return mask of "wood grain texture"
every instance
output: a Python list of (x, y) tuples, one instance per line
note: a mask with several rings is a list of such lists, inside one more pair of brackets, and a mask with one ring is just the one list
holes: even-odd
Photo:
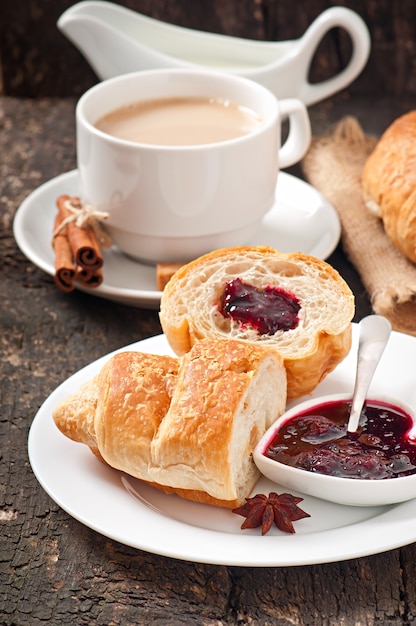
[[(104, 538), (71, 518), (50, 499), (35, 480), (27, 456), (27, 435), (37, 408), (61, 381), (94, 359), (114, 349), (160, 332), (157, 313), (115, 304), (84, 293), (62, 294), (55, 288), (52, 278), (33, 266), (17, 248), (12, 235), (12, 221), (15, 210), (30, 191), (52, 177), (75, 167), (73, 100), (24, 100), (4, 97), (0, 102), (2, 112), (0, 140), (1, 167), (0, 188), (0, 283), (3, 289), (0, 304), (0, 525), (0, 626), (63, 626), (69, 624), (107, 626), (181, 626), (185, 625), (212, 626), (292, 626), (337, 624), (371, 626), (378, 624), (393, 626), (416, 624), (416, 544), (382, 554), (338, 563), (290, 568), (239, 568), (188, 563), (146, 553)], [(312, 109), (314, 132), (320, 132), (347, 110), (358, 115), (366, 129), (377, 131), (406, 103), (395, 104), (386, 100), (375, 113), (364, 103), (340, 99)], [(330, 260), (342, 273), (357, 295), (357, 320), (370, 311), (368, 300), (356, 273), (339, 247)]]
[[(195, 0), (191, 3), (187, 0), (115, 0), (115, 3), (167, 22), (200, 30), (261, 40), (279, 41), (299, 38), (311, 23), (321, 12), (335, 4), (345, 6), (357, 12), (368, 25), (372, 40), (372, 51), (366, 68), (350, 88), (353, 94), (394, 95), (416, 95), (416, 5), (413, 0), (391, 2), (375, 0), (340, 0), (336, 3), (325, 0), (312, 0), (301, 3), (301, 9), (290, 0)], [(2, 82), (4, 95), (24, 97), (63, 96), (78, 96), (98, 79), (79, 52), (56, 27), (57, 20), (63, 11), (75, 2), (71, 0), (16, 0), (0, 3), (0, 50), (2, 61)], [(333, 29), (319, 47), (312, 66), (311, 75), (313, 80), (321, 80), (338, 71), (348, 61), (350, 48), (348, 38), (341, 30)]]

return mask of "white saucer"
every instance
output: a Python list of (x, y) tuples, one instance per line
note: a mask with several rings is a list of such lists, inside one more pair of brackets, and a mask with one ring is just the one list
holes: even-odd
[[(336, 211), (315, 188), (303, 181), (284, 172), (280, 172), (276, 192), (276, 201), (274, 206), (264, 218), (261, 226), (248, 245), (263, 245), (270, 246), (282, 252), (301, 252), (325, 259), (333, 252), (339, 240), (341, 232), (340, 222)], [(51, 243), (51, 238), (54, 216), (56, 212), (55, 200), (60, 194), (80, 195), (78, 171), (73, 170), (59, 176), (40, 186), (28, 196), (17, 210), (14, 220), (14, 236), (19, 247), (29, 260), (50, 275), (54, 275), (54, 255)], [(104, 252), (104, 280), (101, 286), (95, 289), (83, 289), (93, 295), (133, 306), (148, 308), (159, 308), (161, 292), (157, 291), (155, 267), (135, 262), (114, 248)]]

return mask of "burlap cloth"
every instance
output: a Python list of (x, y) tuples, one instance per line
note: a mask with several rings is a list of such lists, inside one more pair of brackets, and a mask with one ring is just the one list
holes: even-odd
[(365, 135), (357, 120), (351, 117), (346, 117), (339, 122), (328, 136), (314, 138), (307, 154), (302, 163), (302, 169), (308, 181), (324, 195), (337, 211), (340, 218), (342, 229), (342, 244), (345, 252), (357, 270), (371, 300), (373, 311), (388, 318), (395, 330), (416, 335), (416, 266), (404, 257), (385, 234), (381, 220), (369, 212), (363, 201), (361, 187), (361, 175), (364, 164), (375, 144), (376, 140)]

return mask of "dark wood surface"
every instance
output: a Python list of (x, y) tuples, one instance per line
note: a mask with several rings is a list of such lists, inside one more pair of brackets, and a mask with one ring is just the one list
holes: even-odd
[[(157, 312), (124, 306), (80, 292), (64, 295), (56, 289), (51, 278), (30, 263), (17, 248), (11, 231), (14, 212), (24, 198), (41, 183), (75, 166), (74, 129), (74, 99), (27, 99), (3, 98), (0, 103), (2, 113), (0, 139), (1, 168), (0, 187), (0, 283), (3, 289), (0, 304), (0, 435), (1, 439), (0, 488), (0, 625), (47, 625), (172, 625), (197, 624), (202, 626), (249, 625), (416, 624), (416, 544), (376, 555), (335, 563), (299, 567), (261, 568), (216, 566), (181, 561), (136, 550), (103, 537), (70, 517), (45, 494), (32, 472), (28, 459), (27, 440), (29, 428), (38, 408), (59, 383), (92, 360), (112, 350), (160, 332)], [(321, 132), (347, 112), (357, 115), (367, 132), (378, 133), (409, 103), (385, 100), (375, 109), (365, 100), (351, 100), (345, 96), (317, 106), (310, 111), (315, 134)], [(341, 244), (329, 260), (345, 276), (357, 298), (356, 321), (371, 311), (370, 304), (356, 272), (344, 256)]]
[[(106, 538), (76, 521), (56, 505), (40, 487), (31, 469), (27, 449), (28, 432), (36, 412), (51, 392), (67, 377), (95, 359), (129, 343), (160, 333), (157, 311), (123, 306), (86, 293), (60, 294), (51, 278), (29, 262), (15, 244), (12, 228), (14, 212), (27, 195), (44, 182), (75, 167), (74, 99), (97, 79), (77, 50), (56, 29), (56, 19), (73, 0), (17, 0), (0, 3), (0, 49), (2, 77), (0, 104), (0, 425), (0, 626), (84, 625), (217, 626), (380, 625), (416, 625), (416, 544), (372, 556), (335, 563), (298, 567), (262, 568), (216, 566), (181, 561), (133, 549)], [(367, 68), (351, 88), (310, 110), (314, 134), (319, 134), (346, 114), (355, 115), (368, 133), (379, 135), (398, 114), (415, 107), (416, 7), (414, 0), (390, 2), (352, 0), (340, 3), (359, 12), (369, 25), (374, 47)], [(239, 0), (125, 0), (119, 3), (180, 25), (259, 39), (281, 40), (300, 37), (309, 23), (332, 2), (313, 0), (295, 7), (290, 0)], [(370, 303), (356, 271), (344, 255), (341, 243), (328, 261), (338, 269), (353, 289), (356, 299), (356, 322), (371, 311)], [(345, 60), (337, 33), (332, 33), (316, 58), (316, 75), (336, 70)], [(299, 166), (290, 172), (301, 177)]]

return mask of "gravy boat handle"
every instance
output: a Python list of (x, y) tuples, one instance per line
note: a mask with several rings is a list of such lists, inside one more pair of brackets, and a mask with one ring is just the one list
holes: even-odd
[[(352, 10), (342, 7), (332, 7), (319, 15), (298, 41), (298, 62), (297, 69), (299, 73), (299, 84), (303, 84), (298, 97), (310, 105), (322, 100), (339, 91), (348, 85), (360, 74), (368, 59), (371, 46), (371, 42), (368, 29), (362, 18)], [(351, 38), (352, 46), (352, 54), (348, 64), (341, 72), (329, 79), (316, 84), (308, 83), (308, 73), (314, 55), (320, 42), (329, 31), (336, 27), (344, 29)]]

